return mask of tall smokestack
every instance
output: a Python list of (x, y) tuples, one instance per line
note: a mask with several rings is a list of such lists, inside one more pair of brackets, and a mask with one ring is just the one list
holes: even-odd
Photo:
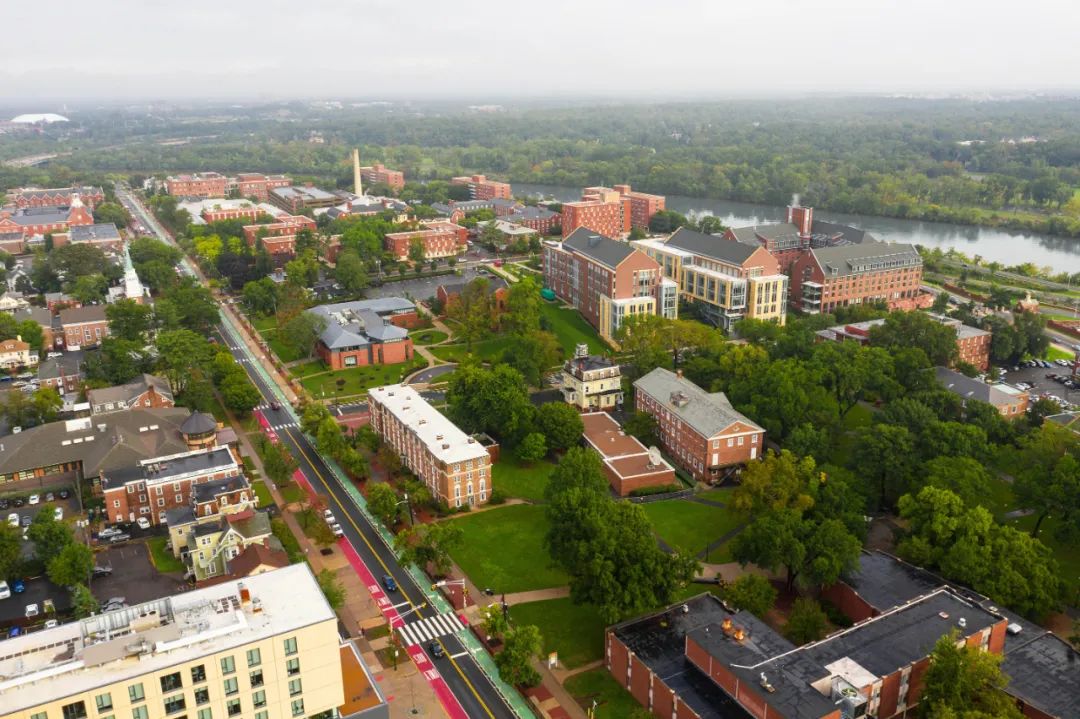
[(363, 195), (362, 184), (359, 155), (358, 149), (354, 149), (352, 152), (353, 170), (354, 176), (354, 193), (359, 196)]

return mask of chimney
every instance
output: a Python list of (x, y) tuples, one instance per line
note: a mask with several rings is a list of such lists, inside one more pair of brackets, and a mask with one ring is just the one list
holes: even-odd
[(732, 631), (733, 627), (733, 623), (731, 617), (725, 617), (722, 623), (721, 627), (724, 633), (729, 635)]
[(241, 607), (246, 610), (250, 607), (251, 601), (251, 597), (250, 592), (242, 581), (238, 586)]
[(356, 195), (361, 196), (363, 195), (361, 172), (360, 167), (359, 152), (357, 148), (354, 148), (352, 154), (354, 181), (354, 191)]
[(787, 207), (787, 222), (796, 225), (798, 233), (803, 236), (807, 236), (811, 233), (813, 208), (803, 207), (798, 204), (799, 197), (796, 194), (793, 198), (793, 204)]
[(743, 642), (745, 638), (745, 630), (741, 627), (735, 627), (733, 634), (733, 639), (737, 642)]

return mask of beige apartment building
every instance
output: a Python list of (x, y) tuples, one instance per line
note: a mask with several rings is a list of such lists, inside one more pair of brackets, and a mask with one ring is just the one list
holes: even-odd
[(400, 457), (403, 464), (427, 485), (436, 499), (444, 501), (451, 507), (470, 506), (487, 503), (493, 488), (491, 469), (492, 458), (487, 448), (474, 437), (470, 437), (434, 408), (412, 387), (399, 384), (378, 387), (369, 391), (371, 426)]
[(583, 412), (605, 411), (612, 410), (621, 405), (623, 400), (620, 365), (609, 358), (597, 355), (589, 355), (587, 345), (582, 344), (577, 346), (575, 356), (564, 364), (561, 375), (561, 390), (564, 400)]
[(301, 563), (254, 576), (151, 601), (10, 639), (0, 643), (0, 702), (4, 719), (317, 719), (329, 718), (346, 702), (336, 616), (327, 603), (308, 565)]

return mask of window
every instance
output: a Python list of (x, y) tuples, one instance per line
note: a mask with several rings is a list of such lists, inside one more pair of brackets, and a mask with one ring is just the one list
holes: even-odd
[(87, 716), (85, 702), (81, 701), (78, 701), (62, 706), (62, 713), (63, 719), (85, 719)]
[(295, 659), (289, 659), (286, 664), (287, 672), (288, 676), (294, 676), (300, 672), (300, 667), (298, 659), (294, 658)]
[(255, 708), (261, 708), (266, 706), (265, 691), (259, 690), (252, 693), (253, 704)]
[(284, 647), (286, 655), (292, 655), (297, 653), (297, 642), (295, 638), (288, 638), (284, 640)]
[(235, 672), (235, 661), (232, 656), (228, 656), (221, 659), (221, 668), (223, 674), (230, 674)]
[(30, 719), (48, 719), (46, 712), (39, 712), (31, 715)]
[(195, 705), (199, 706), (208, 703), (210, 699), (209, 691), (207, 687), (199, 687), (194, 692)]
[(268, 711), (260, 711), (255, 713), (255, 719), (269, 719), (269, 715)]
[(250, 677), (250, 683), (251, 687), (259, 687), (263, 685), (263, 674), (262, 669), (251, 672)]
[(132, 714), (133, 719), (149, 719), (148, 711), (145, 706), (133, 707)]
[(259, 649), (253, 649), (247, 651), (247, 663), (249, 667), (253, 667), (261, 665), (261, 654)]
[(727, 441), (727, 447), (733, 447), (734, 443), (734, 439), (732, 438), (728, 438)]
[(289, 696), (296, 696), (302, 693), (302, 683), (301, 679), (297, 678), (289, 681), (288, 685), (289, 689)]
[(143, 684), (141, 683), (128, 686), (129, 700), (133, 703), (144, 700), (145, 696)]
[(241, 701), (238, 699), (232, 699), (227, 702), (227, 712), (228, 716), (232, 717), (240, 714), (242, 710), (241, 707)]
[(183, 694), (177, 694), (166, 698), (165, 697), (164, 704), (165, 711), (167, 715), (175, 714), (182, 711), (186, 708), (186, 702)]
[(292, 716), (297, 717), (304, 715), (304, 702), (302, 698), (300, 699), (296, 699), (291, 702)]
[(237, 694), (239, 690), (238, 681), (235, 677), (231, 677), (224, 680), (224, 692), (226, 696), (231, 696)]
[(191, 669), (192, 681), (194, 683), (200, 683), (206, 681), (205, 665), (199, 665)]
[(162, 676), (160, 679), (161, 688), (163, 692), (176, 690), (182, 688), (182, 680), (180, 672), (176, 672), (168, 675)]
[(199, 709), (197, 715), (197, 719), (212, 719), (212, 709), (210, 708)]
[(95, 696), (95, 702), (98, 713), (111, 711), (113, 707), (113, 704), (110, 693), (105, 693)]

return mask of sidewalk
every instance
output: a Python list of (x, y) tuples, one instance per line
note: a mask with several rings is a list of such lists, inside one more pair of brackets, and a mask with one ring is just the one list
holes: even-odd
[(231, 317), (233, 327), (251, 354), (258, 359), (264, 371), (275, 383), (291, 404), (296, 405), (299, 397), (290, 384), (289, 380), (285, 378), (268, 355), (269, 350), (262, 347), (260, 341), (253, 336), (251, 327), (247, 319), (235, 310), (234, 306), (229, 304), (222, 304), (220, 309)]

